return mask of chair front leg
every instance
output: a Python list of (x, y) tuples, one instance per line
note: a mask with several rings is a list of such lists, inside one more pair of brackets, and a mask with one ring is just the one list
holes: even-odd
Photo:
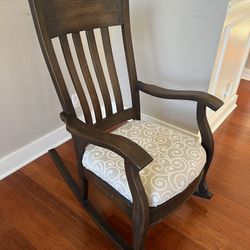
[(125, 166), (126, 174), (131, 192), (133, 200), (132, 211), (132, 220), (133, 242), (133, 249), (138, 250), (143, 250), (144, 248), (145, 240), (147, 232), (149, 225), (149, 205), (148, 203), (146, 194), (140, 178), (139, 172), (133, 167), (130, 167), (132, 163), (127, 160), (125, 160)]
[(213, 194), (208, 190), (208, 187), (206, 181), (207, 174), (213, 158), (214, 150), (214, 144), (213, 135), (208, 122), (206, 114), (206, 106), (198, 102), (197, 107), (197, 121), (201, 135), (202, 141), (202, 143), (201, 143), (204, 148), (205, 149), (207, 158), (206, 163), (204, 167), (204, 173), (201, 180), (197, 190), (194, 194), (198, 196), (204, 198), (209, 199), (211, 198)]

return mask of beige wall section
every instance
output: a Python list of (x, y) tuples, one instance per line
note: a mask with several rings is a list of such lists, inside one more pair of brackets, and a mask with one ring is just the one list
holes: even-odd
[[(151, 83), (159, 84), (165, 87), (180, 89), (194, 89), (207, 91), (210, 76), (227, 7), (228, 0), (130, 0), (131, 8), (132, 29), (138, 75), (141, 80)], [(62, 125), (58, 115), (61, 109), (40, 49), (33, 24), (27, 0), (0, 0), (0, 29), (1, 33), (0, 46), (0, 115), (1, 119), (0, 132), (0, 158), (45, 135)], [(190, 130), (195, 130), (195, 106), (190, 103), (180, 102), (169, 102), (142, 97), (142, 108), (144, 112), (163, 120), (170, 120), (174, 123)], [(117, 44), (122, 41), (115, 28), (112, 34), (115, 47), (114, 52), (122, 87), (125, 92), (125, 104), (130, 105), (128, 86), (124, 83), (128, 80), (124, 70), (125, 63), (122, 58), (123, 54)]]
[(58, 117), (58, 113), (60, 109), (59, 103), (57, 99), (37, 40), (34, 27), (29, 10), (28, 1), (24, 0), (0, 0), (0, 31), (1, 35), (0, 42), (0, 119), (0, 158), (52, 131), (62, 125)]

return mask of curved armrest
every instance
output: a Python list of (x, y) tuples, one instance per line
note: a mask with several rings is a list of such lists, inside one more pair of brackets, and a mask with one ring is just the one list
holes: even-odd
[(143, 82), (138, 81), (137, 84), (137, 88), (142, 91), (150, 95), (161, 98), (172, 99), (188, 100), (195, 101), (204, 105), (210, 108), (215, 111), (219, 109), (223, 104), (223, 103), (220, 99), (205, 92), (197, 91), (174, 90), (167, 89), (153, 85), (143, 83)]
[(76, 117), (73, 116), (64, 112), (61, 113), (61, 118), (66, 124), (67, 130), (73, 135), (80, 138), (88, 144), (92, 144), (109, 149), (113, 151), (118, 154), (126, 160), (128, 160), (133, 163), (132, 165), (139, 171), (149, 164), (153, 159), (146, 151), (137, 144), (129, 139), (125, 137), (100, 130), (93, 127), (85, 124)]

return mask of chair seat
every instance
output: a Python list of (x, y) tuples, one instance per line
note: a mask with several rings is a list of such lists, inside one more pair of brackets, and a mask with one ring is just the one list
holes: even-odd
[[(196, 139), (178, 130), (171, 127), (162, 126), (156, 123), (141, 121), (130, 121), (112, 132), (130, 139), (138, 144), (148, 152), (152, 156), (153, 161), (140, 171), (140, 175), (148, 200), (150, 207), (157, 207), (186, 189), (189, 184), (201, 173), (206, 161), (206, 153), (204, 149)], [(95, 174), (110, 185), (126, 198), (132, 202), (132, 198), (125, 172), (123, 158), (109, 150), (90, 144), (87, 147), (82, 159), (83, 166)]]

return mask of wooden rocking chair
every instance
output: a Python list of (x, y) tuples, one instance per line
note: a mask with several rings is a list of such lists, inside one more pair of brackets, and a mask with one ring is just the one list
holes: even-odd
[[(165, 89), (138, 81), (135, 66), (131, 37), (128, 0), (29, 0), (33, 18), (41, 48), (61, 104), (63, 111), (60, 115), (72, 137), (74, 143), (81, 182), (80, 187), (74, 180), (65, 166), (55, 149), (49, 151), (65, 180), (83, 206), (120, 249), (143, 249), (145, 236), (148, 228), (164, 219), (185, 202), (193, 193), (201, 197), (209, 199), (211, 195), (206, 184), (206, 177), (213, 155), (213, 137), (206, 116), (206, 106), (216, 111), (223, 105), (222, 101), (206, 93), (195, 91), (180, 91)], [(140, 121), (140, 104), (139, 95), (140, 91), (159, 98), (188, 100), (197, 102), (197, 120), (202, 140), (201, 145), (190, 137), (172, 129), (163, 127), (158, 124)], [(94, 206), (88, 199), (88, 185), (90, 181), (101, 190), (120, 208), (132, 219), (133, 247), (129, 245), (98, 213)], [(124, 44), (132, 101), (132, 107), (126, 109), (124, 106), (111, 46), (109, 31), (109, 26), (120, 26)], [(69, 94), (52, 42), (52, 38), (59, 38), (65, 61), (81, 105), (84, 114), (85, 122), (78, 119)], [(98, 28), (101, 32), (102, 42), (116, 107), (116, 112), (112, 106), (111, 97), (98, 51), (94, 29)], [(81, 37), (80, 30), (86, 34), (88, 47), (99, 86), (99, 96), (96, 88), (89, 67)], [(70, 34), (85, 82), (89, 98), (83, 88), (76, 67), (68, 39)], [(124, 124), (110, 134), (106, 129), (119, 124)], [(100, 93), (104, 104), (106, 116), (102, 114), (100, 102)], [(91, 102), (93, 109), (92, 116), (89, 102)]]

